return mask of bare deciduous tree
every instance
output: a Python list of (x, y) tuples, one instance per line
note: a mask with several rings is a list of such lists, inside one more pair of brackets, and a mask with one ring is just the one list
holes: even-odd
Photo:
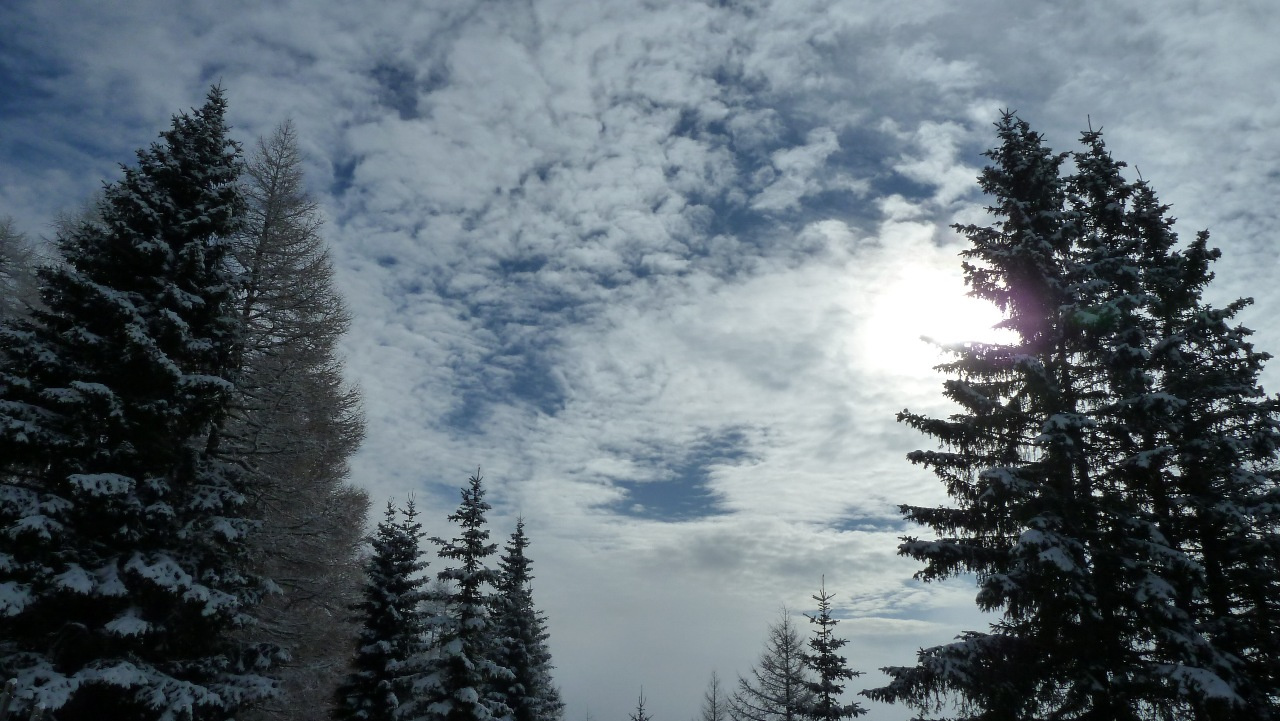
[(717, 673), (713, 670), (703, 699), (699, 721), (726, 721), (728, 714), (727, 698)]
[(229, 454), (242, 459), (255, 479), (252, 502), (262, 526), (255, 543), (258, 569), (278, 584), (282, 593), (263, 602), (257, 616), (269, 635), (289, 651), (293, 659), (282, 671), (281, 698), (252, 712), (255, 719), (310, 719), (324, 717), (338, 679), (346, 672), (356, 632), (348, 607), (358, 599), (363, 573), (358, 559), (368, 511), (367, 493), (349, 484), (347, 460), (361, 442), (364, 428), (358, 393), (344, 383), (335, 347), (351, 320), (333, 285), (332, 266), (321, 234), (319, 209), (306, 193), (294, 129), (287, 122), (259, 144), (247, 163), (243, 182), (249, 207), (246, 232), (236, 240), (234, 252), (245, 279), (239, 309), (246, 328), (237, 405), (227, 429)]
[(38, 260), (35, 248), (28, 238), (16, 229), (12, 217), (0, 217), (0, 320), (16, 317), (25, 313), (38, 297), (35, 268)]
[(770, 625), (764, 651), (746, 677), (740, 676), (737, 689), (728, 700), (728, 715), (732, 721), (800, 721), (805, 718), (813, 702), (813, 694), (809, 687), (811, 678), (803, 659), (804, 653), (803, 641), (788, 612), (783, 608), (778, 621)]

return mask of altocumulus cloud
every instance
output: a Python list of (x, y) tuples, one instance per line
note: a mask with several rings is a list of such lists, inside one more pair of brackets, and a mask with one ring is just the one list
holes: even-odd
[[(1256, 294), (1259, 306), (1246, 317), (1263, 349), (1280, 348), (1273, 260), (1277, 156), (1276, 11), (1262, 2), (1219, 8), (1176, 2), (1155, 13), (1141, 3), (898, 2), (560, 2), (346, 3), (326, 0), (187, 4), (143, 0), (122, 4), (21, 0), (0, 6), (0, 209), (37, 234), (58, 211), (73, 209), (176, 109), (196, 103), (209, 82), (227, 86), (234, 122), (246, 140), (291, 116), (300, 130), (314, 191), (326, 209), (341, 283), (357, 320), (346, 345), (348, 372), (365, 393), (370, 435), (352, 476), (382, 498), (425, 490), (426, 519), (441, 519), (456, 503), (456, 487), (478, 463), (491, 483), (496, 536), (524, 513), (570, 718), (621, 716), (642, 683), (658, 719), (692, 717), (709, 671), (745, 671), (780, 603), (804, 611), (821, 574), (836, 593), (859, 669), (910, 662), (915, 648), (979, 625), (965, 582), (929, 587), (908, 580), (914, 566), (895, 557), (898, 503), (942, 503), (937, 483), (901, 460), (920, 441), (891, 420), (900, 408), (944, 410), (923, 335), (942, 336), (965, 321), (952, 223), (982, 221), (974, 180), (998, 109), (1013, 106), (1064, 150), (1088, 122), (1104, 126), (1115, 155), (1137, 166), (1181, 217), (1184, 236), (1208, 226), (1225, 250), (1214, 299)], [(906, 718), (900, 709), (876, 709), (876, 718)]]

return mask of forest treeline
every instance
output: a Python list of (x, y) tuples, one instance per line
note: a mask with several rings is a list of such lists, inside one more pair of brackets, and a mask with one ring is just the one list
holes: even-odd
[[(293, 130), (285, 124), (246, 159), (227, 133), (223, 93), (215, 87), (204, 106), (181, 116), (85, 212), (58, 222), (55, 256), (42, 263), (9, 221), (0, 225), (0, 674), (10, 680), (14, 713), (45, 707), (58, 719), (391, 719), (555, 721), (564, 709), (551, 678), (545, 620), (533, 605), (522, 522), (494, 564), (480, 475), (463, 487), (452, 538), (432, 538), (440, 567), (431, 583), (415, 506), (390, 507), (363, 554), (368, 497), (347, 481), (347, 461), (364, 434), (358, 396), (343, 380), (334, 347), (350, 320), (335, 290), (315, 205), (305, 194)], [(940, 477), (951, 503), (938, 507), (901, 506), (905, 519), (931, 531), (931, 538), (905, 537), (898, 551), (923, 563), (917, 580), (976, 577), (978, 607), (997, 616), (991, 627), (918, 652), (915, 664), (886, 668), (890, 681), (861, 695), (909, 707), (926, 720), (1214, 721), (1280, 718), (1280, 401), (1258, 385), (1265, 360), (1236, 319), (1249, 299), (1215, 307), (1203, 299), (1219, 254), (1203, 231), (1184, 245), (1148, 182), (1127, 180), (1097, 131), (1083, 132), (1078, 152), (1055, 152), (1017, 115), (1004, 113), (978, 185), (992, 199), (990, 224), (956, 226), (967, 241), (962, 267), (971, 294), (1000, 308), (1009, 341), (947, 345), (944, 393), (957, 410), (941, 419), (905, 410), (897, 417), (936, 445), (907, 457)], [(730, 692), (712, 675), (702, 721), (833, 720), (864, 713), (840, 698), (850, 678), (824, 586), (807, 651), (787, 613), (770, 630), (764, 655)], [(632, 720), (650, 721), (642, 692)]]
[(357, 606), (362, 622), (352, 671), (336, 690), (334, 716), (337, 721), (392, 721), (400, 719), (559, 721), (565, 708), (554, 682), (545, 619), (533, 603), (531, 561), (525, 552), (530, 543), (520, 519), (495, 567), (490, 561), (498, 546), (490, 542), (482, 480), (478, 474), (469, 479), (456, 512), (447, 518), (457, 525), (457, 535), (449, 539), (432, 537), (439, 558), (447, 565), (436, 573), (437, 583), (428, 585), (427, 566), (421, 542), (425, 535), (412, 499), (402, 511), (389, 504), (372, 540), (373, 550), (362, 600)]
[[(812, 597), (817, 603), (817, 613), (804, 615), (814, 627), (806, 643), (790, 612), (784, 606), (777, 621), (768, 627), (764, 648), (759, 658), (731, 689), (724, 688), (717, 671), (711, 674), (696, 721), (839, 721), (864, 715), (868, 711), (858, 702), (845, 703), (844, 698), (847, 682), (864, 674), (850, 668), (847, 659), (838, 652), (848, 641), (834, 634), (839, 620), (832, 615), (834, 594), (827, 592), (824, 581), (820, 591)], [(634, 721), (652, 721), (644, 707), (645, 699), (642, 691), (635, 712), (629, 716)]]

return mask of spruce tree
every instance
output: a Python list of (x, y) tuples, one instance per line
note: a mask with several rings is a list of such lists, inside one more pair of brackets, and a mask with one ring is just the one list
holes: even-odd
[(373, 552), (367, 564), (363, 600), (355, 606), (361, 626), (351, 672), (337, 689), (333, 717), (339, 721), (391, 721), (404, 718), (405, 711), (411, 707), (413, 662), (423, 653), (423, 636), (429, 625), (422, 606), (427, 599), (423, 589), (427, 579), (421, 573), (427, 566), (420, 545), (423, 533), (414, 502), (410, 499), (399, 522), (395, 508), (390, 502), (371, 540)]
[(409, 718), (433, 721), (486, 721), (509, 718), (511, 711), (499, 697), (498, 684), (510, 680), (512, 673), (495, 660), (497, 649), (494, 640), (495, 624), (490, 615), (491, 595), (499, 579), (498, 571), (487, 567), (487, 559), (496, 552), (497, 544), (490, 543), (485, 514), (491, 507), (486, 501), (479, 472), (468, 479), (468, 486), (462, 489), (460, 507), (447, 519), (459, 525), (459, 535), (451, 539), (432, 538), (439, 545), (438, 556), (451, 564), (437, 573), (437, 578), (449, 586), (444, 615), (434, 618), (434, 646), (420, 658), (414, 682), (414, 707), (408, 714)]
[(651, 715), (649, 715), (645, 708), (645, 699), (642, 687), (637, 703), (636, 710), (629, 714), (629, 721), (653, 721)]
[(738, 687), (728, 700), (727, 709), (731, 721), (802, 721), (813, 706), (814, 696), (810, 688), (812, 677), (803, 659), (803, 640), (784, 607), (778, 622), (770, 625), (764, 651), (747, 676), (738, 678)]
[(245, 566), (245, 544), (252, 525), (245, 517), (243, 480), (236, 464), (219, 459), (219, 436), (239, 350), (240, 327), (230, 306), (237, 280), (227, 261), (228, 242), (238, 231), (244, 206), (237, 180), (241, 166), (239, 148), (228, 136), (222, 90), (213, 88), (202, 108), (174, 117), (171, 128), (103, 191), (96, 222), (75, 223), (57, 235), (61, 263), (41, 271), (43, 308), (0, 329), (0, 537), (0, 675), (17, 680), (19, 704), (45, 704), (62, 720), (111, 718), (227, 718), (241, 705), (271, 694), (273, 684), (262, 675), (275, 656), (271, 648), (231, 634), (252, 622), (247, 614), (265, 587)]
[[(1266, 396), (1257, 383), (1268, 354), (1257, 351), (1249, 341), (1251, 330), (1234, 324), (1234, 317), (1252, 301), (1243, 298), (1216, 309), (1201, 298), (1213, 277), (1210, 266), (1222, 253), (1208, 246), (1208, 233), (1202, 231), (1180, 252), (1168, 211), (1145, 181), (1127, 184), (1119, 179), (1111, 184), (1123, 190), (1107, 195), (1096, 190), (1100, 183), (1081, 184), (1080, 195), (1090, 199), (1088, 207), (1123, 208), (1121, 231), (1112, 234), (1131, 243), (1142, 303), (1129, 324), (1143, 343), (1132, 343), (1122, 354), (1131, 379), (1110, 415), (1128, 443), (1118, 465), (1133, 480), (1128, 491), (1141, 499), (1144, 517), (1191, 563), (1176, 580), (1181, 612), (1190, 614), (1200, 634), (1210, 642), (1213, 652), (1201, 651), (1202, 665), (1211, 665), (1240, 701), (1206, 694), (1204, 676), (1192, 666), (1170, 678), (1178, 691), (1189, 697), (1200, 718), (1233, 718), (1238, 707), (1248, 708), (1251, 719), (1280, 718), (1280, 633), (1277, 629), (1280, 591), (1280, 489), (1276, 482), (1277, 439), (1280, 435), (1280, 399)], [(1076, 155), (1082, 178), (1117, 176), (1122, 164), (1110, 158), (1098, 132), (1085, 133), (1086, 152)], [(1160, 641), (1167, 650), (1189, 646), (1182, 633)]]
[[(969, 632), (953, 643), (920, 651), (918, 666), (886, 669), (894, 681), (867, 695), (936, 712), (952, 707), (960, 719), (1071, 719), (1230, 718), (1244, 707), (1264, 719), (1275, 687), (1257, 678), (1246, 659), (1258, 646), (1232, 648), (1212, 630), (1261, 604), (1245, 603), (1210, 570), (1223, 561), (1204, 532), (1206, 522), (1264, 558), (1274, 559), (1274, 526), (1261, 499), (1274, 487), (1265, 474), (1275, 464), (1275, 403), (1261, 398), (1255, 380), (1263, 357), (1241, 340), (1247, 332), (1224, 324), (1242, 304), (1215, 312), (1199, 299), (1213, 257), (1202, 237), (1182, 251), (1149, 186), (1126, 182), (1095, 131), (1083, 134), (1085, 149), (1072, 155), (1051, 153), (1026, 123), (1007, 113), (997, 125), (1001, 141), (979, 183), (994, 198), (994, 225), (957, 227), (971, 242), (964, 267), (971, 294), (997, 304), (1015, 338), (1007, 344), (952, 346), (945, 393), (962, 411), (943, 420), (904, 412), (898, 418), (939, 441), (941, 450), (910, 453), (911, 462), (929, 467), (943, 480), (956, 505), (942, 508), (902, 507), (907, 518), (935, 530), (936, 540), (905, 539), (900, 551), (926, 563), (917, 577), (927, 581), (965, 573), (978, 575), (980, 608), (1001, 613), (989, 633)], [(1261, 587), (1274, 583), (1274, 574), (1253, 572)], [(1060, 169), (1069, 156), (1076, 172), (1064, 178)], [(1237, 529), (1221, 523), (1227, 515), (1237, 518)], [(1231, 597), (1211, 612), (1212, 598)]]
[(511, 711), (513, 721), (555, 721), (562, 717), (564, 705), (551, 677), (551, 655), (547, 645), (546, 620), (533, 603), (531, 561), (524, 552), (530, 543), (524, 531), (524, 519), (518, 519), (516, 527), (499, 560), (499, 573), (494, 609), (494, 640), (497, 645), (496, 662), (511, 672), (511, 678), (499, 680), (496, 685), (498, 696)]
[(837, 653), (848, 641), (834, 636), (834, 629), (838, 622), (831, 614), (831, 600), (835, 595), (826, 593), (824, 581), (820, 593), (812, 597), (818, 602), (818, 614), (805, 616), (816, 626), (809, 642), (811, 653), (802, 654), (802, 659), (816, 677), (807, 684), (813, 695), (813, 702), (806, 716), (815, 721), (837, 721), (866, 714), (867, 710), (857, 703), (843, 704), (839, 701), (844, 691), (844, 682), (863, 674), (849, 669), (846, 658)]

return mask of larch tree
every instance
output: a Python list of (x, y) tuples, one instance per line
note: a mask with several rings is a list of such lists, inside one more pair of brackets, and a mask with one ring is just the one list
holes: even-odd
[(25, 316), (38, 300), (38, 284), (36, 274), (37, 254), (34, 246), (28, 238), (16, 228), (12, 217), (0, 217), (0, 322)]
[(813, 703), (806, 716), (815, 721), (837, 721), (866, 714), (867, 710), (856, 702), (848, 704), (841, 703), (845, 682), (863, 674), (849, 669), (847, 659), (839, 654), (839, 649), (846, 645), (848, 641), (834, 636), (834, 630), (839, 621), (831, 616), (831, 601), (834, 595), (826, 593), (824, 581), (820, 593), (812, 597), (818, 602), (818, 612), (814, 615), (805, 615), (815, 627), (809, 642), (810, 652), (802, 654), (802, 659), (814, 674), (815, 679), (809, 682), (808, 687), (813, 696)]
[(485, 500), (481, 477), (478, 472), (468, 479), (468, 486), (462, 489), (460, 506), (447, 519), (459, 526), (458, 535), (451, 539), (433, 538), (438, 547), (438, 556), (450, 565), (437, 572), (437, 578), (448, 584), (449, 590), (444, 602), (445, 614), (435, 617), (434, 644), (415, 666), (414, 705), (406, 717), (430, 721), (487, 721), (510, 718), (511, 711), (499, 696), (499, 684), (509, 681), (513, 673), (497, 661), (496, 626), (490, 613), (493, 592), (499, 581), (499, 572), (486, 565), (498, 546), (489, 542), (490, 531), (486, 528), (486, 513), (492, 508)]
[(249, 613), (268, 585), (247, 567), (247, 539), (254, 524), (245, 516), (245, 480), (238, 466), (219, 457), (220, 436), (239, 354), (240, 322), (231, 305), (237, 282), (227, 251), (241, 224), (245, 205), (237, 181), (241, 168), (239, 148), (228, 136), (222, 90), (214, 88), (201, 108), (174, 117), (170, 128), (104, 191), (97, 213), (101, 222), (82, 223), (56, 237), (60, 263), (41, 271), (43, 309), (0, 330), (0, 582), (0, 675), (16, 680), (19, 706), (45, 705), (60, 719), (225, 719), (241, 706), (272, 694), (273, 682), (265, 676), (276, 656), (273, 647), (234, 632), (253, 623)]
[(243, 278), (236, 301), (245, 339), (223, 448), (248, 470), (251, 511), (261, 526), (251, 545), (255, 567), (278, 584), (280, 593), (267, 597), (254, 612), (266, 637), (285, 648), (291, 657), (280, 669), (281, 696), (252, 711), (246, 718), (306, 721), (327, 714), (326, 703), (344, 672), (356, 631), (345, 610), (358, 600), (363, 575), (359, 555), (367, 517), (368, 495), (348, 482), (348, 460), (363, 439), (363, 421), (358, 394), (344, 383), (336, 347), (351, 320), (334, 286), (332, 266), (322, 234), (319, 208), (307, 194), (293, 125), (285, 123), (260, 142), (248, 159), (242, 179), (247, 202), (246, 221), (231, 248)]
[(765, 647), (758, 662), (752, 667), (747, 676), (739, 676), (737, 689), (728, 699), (727, 710), (731, 721), (802, 721), (813, 706), (814, 696), (810, 688), (812, 677), (804, 661), (803, 641), (788, 612), (784, 607), (777, 622), (769, 626)]
[(412, 708), (412, 676), (415, 660), (421, 656), (429, 620), (424, 610), (426, 577), (422, 573), (427, 567), (420, 544), (423, 534), (414, 502), (410, 499), (401, 518), (390, 502), (371, 540), (373, 552), (367, 563), (363, 600), (353, 606), (360, 624), (357, 646), (349, 674), (336, 690), (332, 717), (338, 721), (394, 721), (405, 718), (406, 711)]
[[(1276, 402), (1263, 397), (1255, 382), (1264, 357), (1244, 341), (1248, 331), (1227, 324), (1244, 302), (1215, 311), (1200, 300), (1216, 251), (1207, 250), (1205, 234), (1180, 251), (1165, 212), (1145, 182), (1127, 183), (1095, 130), (1083, 135), (1084, 150), (1071, 155), (1051, 153), (1026, 123), (1007, 113), (997, 125), (1001, 142), (979, 182), (995, 200), (993, 225), (957, 227), (971, 242), (963, 269), (972, 295), (997, 304), (1013, 337), (1008, 343), (953, 345), (944, 392), (961, 410), (945, 420), (904, 412), (898, 418), (940, 442), (941, 450), (913, 452), (910, 461), (930, 468), (943, 480), (955, 505), (938, 508), (903, 506), (905, 516), (939, 534), (932, 541), (906, 537), (899, 551), (926, 563), (916, 577), (928, 581), (970, 572), (979, 578), (978, 606), (1001, 615), (986, 633), (970, 632), (949, 644), (920, 651), (917, 666), (885, 669), (893, 681), (866, 695), (964, 719), (1227, 719), (1248, 708), (1252, 718), (1272, 718), (1276, 691), (1260, 654), (1276, 637), (1255, 624), (1268, 614), (1268, 602), (1241, 592), (1240, 583), (1273, 590), (1276, 573), (1243, 568), (1276, 555), (1275, 492)], [(1070, 157), (1075, 173), (1064, 177), (1061, 166)], [(1224, 629), (1248, 630), (1249, 641)]]
[(728, 702), (717, 672), (713, 671), (704, 694), (698, 719), (702, 721), (725, 721), (728, 717)]
[(531, 561), (525, 552), (530, 542), (524, 531), (524, 519), (518, 519), (516, 527), (499, 559), (497, 584), (493, 610), (493, 639), (496, 645), (496, 662), (511, 672), (511, 677), (497, 680), (495, 686), (498, 696), (510, 710), (513, 721), (558, 721), (563, 715), (564, 704), (552, 678), (551, 654), (547, 645), (548, 635), (545, 618), (533, 603)]

